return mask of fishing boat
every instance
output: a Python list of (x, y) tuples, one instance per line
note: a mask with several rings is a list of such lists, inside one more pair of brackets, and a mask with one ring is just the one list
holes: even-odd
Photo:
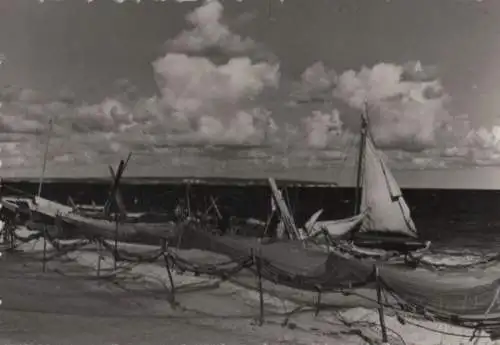
[(369, 255), (380, 255), (380, 250), (407, 253), (425, 250), (430, 246), (430, 242), (419, 239), (419, 234), (410, 213), (410, 210), (403, 196), (400, 188), (379, 150), (375, 146), (373, 138), (369, 130), (369, 124), (366, 111), (361, 114), (361, 135), (357, 163), (355, 209), (352, 217), (339, 220), (316, 221), (321, 214), (321, 210), (315, 213), (306, 225), (306, 230), (310, 237), (326, 231), (331, 238), (343, 240), (344, 248), (349, 248), (353, 251)]
[(158, 245), (161, 238), (175, 238), (176, 226), (173, 222), (148, 223), (136, 222), (138, 223), (121, 222), (117, 219), (113, 221), (109, 220), (90, 218), (74, 213), (61, 214), (56, 217), (56, 223), (62, 232), (68, 234), (75, 236), (83, 235), (89, 237), (98, 237), (110, 240), (116, 240), (125, 242)]

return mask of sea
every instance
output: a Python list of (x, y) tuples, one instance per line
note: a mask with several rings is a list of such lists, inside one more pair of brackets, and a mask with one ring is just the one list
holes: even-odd
[[(497, 253), (500, 249), (500, 190), (422, 189), (406, 188), (401, 191), (410, 209), (412, 217), (422, 239), (432, 241), (433, 247), (467, 253), (486, 254)], [(271, 192), (266, 180), (232, 179), (172, 179), (154, 181), (126, 179), (120, 184), (120, 191), (127, 211), (132, 213), (145, 212), (172, 212), (180, 200), (189, 202), (190, 210), (204, 212), (210, 207), (212, 198), (221, 210), (237, 217), (266, 220), (271, 210)], [(314, 212), (324, 209), (320, 219), (337, 219), (353, 216), (355, 192), (354, 188), (340, 187), (333, 185), (309, 183), (282, 180), (277, 181), (294, 216), (298, 226), (302, 226)], [(109, 195), (110, 185), (109, 180), (73, 180), (49, 181), (43, 184), (42, 197), (66, 204), (70, 198), (77, 204), (89, 204), (103, 205)], [(3, 181), (2, 195), (36, 194), (39, 188), (37, 181)]]

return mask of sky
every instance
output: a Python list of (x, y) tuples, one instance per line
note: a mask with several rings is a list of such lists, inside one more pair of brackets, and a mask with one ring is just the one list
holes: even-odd
[(500, 56), (500, 2), (492, 0), (319, 0), (183, 1), (126, 1), (121, 4), (111, 0), (78, 1), (0, 0), (0, 175), (5, 176), (40, 176), (50, 118), (53, 122), (47, 160), (47, 176), (107, 176), (107, 164), (115, 164), (132, 150), (133, 154), (127, 175), (155, 176), (188, 175), (268, 176), (330, 180), (351, 185), (361, 110), (367, 105), (372, 135), (402, 187), (431, 188), (500, 188), (500, 69), (496, 67)]

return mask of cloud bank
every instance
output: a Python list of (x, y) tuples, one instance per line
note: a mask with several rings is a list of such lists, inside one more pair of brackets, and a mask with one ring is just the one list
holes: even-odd
[[(138, 90), (125, 80), (117, 81), (117, 92), (96, 104), (83, 103), (68, 90), (62, 91), (57, 99), (50, 99), (33, 90), (7, 87), (0, 91), (0, 159), (2, 168), (39, 166), (45, 143), (49, 117), (54, 119), (49, 160), (59, 164), (85, 165), (108, 161), (129, 152), (166, 155), (172, 147), (195, 146), (259, 147), (251, 158), (260, 161), (284, 162), (290, 157), (313, 165), (345, 158), (346, 150), (356, 142), (360, 111), (367, 105), (369, 111), (370, 129), (378, 147), (386, 150), (389, 161), (420, 167), (442, 168), (452, 164), (500, 164), (500, 125), (489, 128), (472, 128), (467, 116), (453, 116), (448, 113), (449, 96), (445, 91), (436, 68), (412, 61), (405, 64), (383, 63), (345, 71), (335, 71), (319, 61), (305, 69), (289, 98), (273, 98), (277, 90), (287, 89), (281, 78), (280, 63), (274, 55), (252, 39), (233, 32), (223, 21), (223, 4), (217, 0), (205, 2), (186, 16), (188, 28), (166, 42), (166, 53), (152, 61), (152, 76), (157, 84), (158, 94), (147, 97), (139, 96)], [(299, 119), (288, 118), (286, 105), (292, 99), (300, 110)]]
[[(345, 136), (355, 135), (359, 128), (357, 125), (361, 111), (366, 107), (370, 124), (370, 130), (378, 147), (388, 151), (388, 158), (399, 165), (415, 168), (444, 168), (450, 166), (479, 165), (500, 165), (500, 126), (473, 128), (468, 115), (451, 115), (447, 109), (452, 96), (447, 94), (439, 78), (438, 70), (432, 66), (424, 66), (418, 61), (411, 61), (405, 64), (380, 63), (370, 67), (364, 66), (357, 70), (344, 71), (340, 73), (326, 67), (319, 61), (303, 71), (301, 82), (291, 96), (299, 103), (334, 103), (339, 100), (348, 106), (349, 110), (339, 113), (337, 123), (342, 123), (340, 132)], [(309, 134), (309, 143), (314, 147), (325, 147), (330, 118), (317, 115), (304, 120)]]
[[(252, 39), (242, 37), (234, 33), (222, 22), (223, 6), (219, 1), (207, 1), (186, 16), (186, 20), (191, 27), (167, 42), (167, 53), (152, 62), (153, 75), (158, 87), (158, 94), (147, 98), (138, 97), (135, 88), (125, 81), (119, 81), (117, 94), (106, 97), (98, 104), (79, 104), (70, 92), (62, 92), (58, 100), (44, 100), (34, 91), (9, 87), (2, 90), (1, 101), (0, 133), (23, 135), (22, 141), (16, 145), (9, 142), (3, 146), (3, 166), (28, 165), (34, 161), (28, 157), (41, 154), (47, 130), (48, 119), (53, 118), (55, 123), (52, 136), (51, 160), (86, 164), (131, 150), (151, 152), (174, 145), (264, 145), (279, 128), (269, 112), (258, 99), (266, 89), (278, 88), (280, 76), (279, 64)], [(31, 147), (22, 147), (27, 154), (21, 156), (19, 152), (21, 143), (30, 143)], [(22, 158), (6, 159), (9, 155)]]

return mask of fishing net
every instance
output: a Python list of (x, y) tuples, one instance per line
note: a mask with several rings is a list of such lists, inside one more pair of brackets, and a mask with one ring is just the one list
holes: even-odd
[(161, 249), (156, 250), (145, 253), (140, 253), (128, 251), (120, 247), (110, 244), (104, 239), (100, 238), (96, 238), (96, 241), (100, 244), (110, 253), (111, 253), (115, 260), (120, 261), (130, 262), (145, 263), (151, 263), (156, 261), (162, 256), (164, 251)]
[(217, 263), (202, 264), (187, 260), (169, 250), (167, 256), (172, 262), (174, 266), (182, 271), (186, 271), (191, 272), (197, 275), (204, 274), (202, 275), (218, 276), (226, 279), (237, 274), (243, 269), (247, 269), (253, 266), (254, 262), (253, 257), (242, 257), (238, 259)]
[(479, 286), (447, 290), (434, 286), (432, 282), (413, 281), (388, 265), (383, 266), (377, 280), (371, 263), (341, 257), (334, 253), (327, 253), (292, 241), (264, 244), (255, 239), (226, 236), (214, 236), (188, 224), (184, 228), (183, 238), (195, 238), (198, 244), (203, 242), (205, 249), (228, 256), (231, 259), (212, 263), (200, 262), (186, 258), (179, 254), (175, 248), (168, 247), (144, 252), (131, 251), (124, 246), (116, 246), (94, 235), (90, 238), (77, 240), (71, 244), (62, 244), (51, 231), (40, 231), (24, 236), (13, 230), (15, 240), (25, 243), (44, 238), (61, 254), (78, 249), (92, 242), (99, 243), (115, 260), (137, 263), (152, 263), (163, 257), (166, 269), (174, 268), (200, 275), (217, 276), (226, 279), (233, 276), (246, 269), (272, 282), (301, 290), (327, 292), (351, 292), (355, 289), (363, 287), (372, 287), (378, 282), (382, 285), (383, 289), (393, 296), (394, 302), (385, 305), (395, 310), (409, 314), (471, 328), (483, 329), (493, 334), (500, 326), (500, 307), (496, 304), (500, 289), (500, 280)]

